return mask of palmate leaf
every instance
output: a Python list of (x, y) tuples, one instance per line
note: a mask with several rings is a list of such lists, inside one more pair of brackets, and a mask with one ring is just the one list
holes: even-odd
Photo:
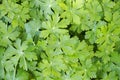
[(41, 24), (40, 20), (33, 20), (25, 24), (25, 28), (27, 36), (26, 40), (32, 42), (33, 42), (34, 37), (38, 38), (37, 37), (37, 35), (39, 35), (40, 34), (39, 29), (41, 29)]
[[(28, 61), (37, 60), (36, 54), (31, 51), (32, 52), (27, 52), (28, 44), (27, 46), (26, 42), (23, 42), (21, 45), (21, 41), (19, 38), (14, 45), (14, 47), (10, 45), (7, 49), (5, 53), (4, 54), (4, 58), (3, 59), (6, 70), (9, 71), (10, 69), (10, 71), (14, 69), (14, 67), (16, 67), (19, 63), (19, 66), (24, 68), (25, 70), (29, 69), (27, 67), (27, 59)], [(9, 66), (7, 65), (11, 65), (11, 67)], [(18, 64), (19, 59), (20, 61)]]
[[(73, 8), (70, 6), (68, 6), (66, 10), (64, 10), (66, 11), (62, 13), (61, 16), (63, 18), (67, 17), (67, 21), (68, 20), (73, 23), (76, 24), (80, 24), (81, 20), (80, 22), (80, 18), (78, 14), (80, 13), (78, 9), (80, 8), (75, 9), (73, 6)], [(62, 3), (60, 4), (64, 5), (66, 4)], [(62, 7), (62, 6), (61, 5), (61, 7)]]
[(43, 12), (46, 19), (49, 19), (49, 15), (53, 15), (55, 11), (56, 12), (59, 13), (60, 11), (61, 13), (61, 11), (58, 5), (57, 6), (57, 2), (54, 0), (45, 0), (47, 1), (41, 0), (40, 3), (40, 7), (42, 12)]
[[(101, 26), (101, 31), (99, 31), (103, 34), (100, 34), (102, 38), (99, 37), (96, 41), (96, 42), (101, 44), (101, 43), (105, 42), (103, 41), (109, 42), (109, 36), (110, 36), (107, 30), (107, 26), (103, 26), (102, 28)], [(98, 33), (97, 37), (99, 35)]]
[(40, 7), (40, 0), (32, 0), (31, 2), (30, 0), (30, 5), (31, 7), (35, 6), (36, 7)]
[(0, 24), (1, 24), (0, 27), (1, 28), (0, 31), (1, 34), (0, 45), (7, 47), (6, 46), (12, 43), (11, 42), (10, 40), (14, 41), (19, 35), (19, 31), (18, 31), (14, 28), (10, 27), (12, 26), (7, 26), (6, 24), (1, 21)]
[(57, 56), (55, 57), (48, 62), (47, 60), (43, 60), (42, 63), (39, 63), (39, 67), (42, 72), (42, 76), (45, 77), (42, 79), (46, 79), (47, 77), (51, 78), (49, 77), (53, 77), (53, 79), (58, 78), (59, 80), (60, 76), (61, 72), (60, 74), (59, 71), (67, 69), (66, 65), (64, 63), (63, 65), (63, 60), (58, 56)]
[(15, 27), (19, 26), (24, 27), (24, 22), (26, 22), (30, 17), (28, 13), (29, 13), (29, 6), (28, 1), (24, 1), (22, 4), (22, 6), (19, 6), (18, 10), (19, 8), (19, 11), (14, 13), (15, 15), (13, 19), (12, 20), (12, 26)]
[(40, 64), (39, 62), (39, 68), (42, 72), (43, 79), (47, 79), (49, 76), (49, 78), (52, 77), (53, 79), (58, 78), (59, 80), (61, 73), (59, 73), (59, 71), (67, 69), (66, 65), (64, 64), (62, 58), (64, 57), (60, 56), (58, 56), (51, 58), (49, 61), (48, 63), (48, 61), (44, 59)]
[[(57, 37), (53, 35), (51, 35), (51, 36), (48, 40), (48, 44), (50, 45), (46, 45), (46, 50), (47, 48), (46, 53), (49, 57), (51, 57), (57, 55), (63, 54), (63, 53), (61, 49), (61, 43), (59, 42)], [(42, 46), (41, 45), (41, 47), (42, 47)], [(58, 51), (58, 52), (57, 53), (57, 51)]]
[[(89, 52), (85, 51), (87, 50), (84, 51), (83, 48), (84, 49), (86, 49), (86, 45), (87, 45), (84, 41), (80, 43), (77, 41), (78, 39), (74, 37), (75, 38), (71, 38), (67, 35), (64, 36), (63, 34), (60, 38), (60, 42), (57, 37), (56, 39), (56, 36), (53, 36), (51, 35), (48, 39), (49, 42), (48, 43), (47, 49), (46, 47), (45, 49), (49, 50), (45, 52), (47, 53), (45, 54), (47, 54), (49, 58), (46, 60), (45, 61), (47, 64), (46, 65), (42, 63), (39, 64), (41, 65), (39, 65), (41, 69), (42, 70), (44, 71), (45, 69), (45, 71), (49, 69), (51, 69), (51, 72), (49, 73), (45, 75), (50, 75), (50, 73), (52, 74), (52, 69), (55, 69), (55, 71), (63, 70), (65, 71), (68, 69), (65, 67), (68, 67), (67, 65), (62, 65), (66, 63), (67, 64), (71, 65), (72, 66), (68, 66), (74, 69), (75, 68), (81, 67), (77, 65), (78, 61), (78, 57), (82, 62), (82, 65), (85, 61), (85, 59), (89, 57), (90, 59), (92, 56), (92, 54), (90, 58), (89, 56), (90, 56)], [(61, 55), (63, 54), (58, 54), (54, 53), (55, 51), (54, 52), (55, 47), (57, 49), (62, 48), (62, 49), (65, 54), (65, 55), (63, 58)], [(66, 49), (68, 51), (67, 53), (64, 49), (64, 47), (69, 47), (73, 50)], [(82, 51), (75, 54), (76, 53), (71, 51), (74, 50), (72, 51), (76, 50), (83, 50)], [(85, 65), (89, 66), (88, 65), (90, 66), (91, 64), (90, 62), (90, 65), (88, 60), (88, 63)], [(94, 75), (90, 75), (93, 77), (94, 77)], [(91, 50), (90, 48), (92, 47), (89, 47), (90, 51)], [(76, 49), (76, 45), (78, 48)], [(69, 79), (71, 79), (70, 76)], [(74, 44), (69, 44), (72, 43)], [(62, 57), (62, 59), (60, 58)], [(45, 74), (44, 72), (43, 74)], [(78, 77), (80, 77), (79, 75)], [(65, 77), (64, 79), (66, 79)], [(83, 55), (85, 56), (82, 56)]]
[[(84, 61), (86, 56), (87, 59), (88, 56), (91, 57), (93, 56), (93, 52), (92, 49), (93, 51), (93, 46), (88, 45), (85, 41), (82, 41), (82, 43), (81, 41), (76, 49), (78, 51), (79, 51), (80, 54), (77, 55), (81, 58), (81, 61), (83, 59)], [(83, 57), (84, 58), (82, 58), (82, 57)]]
[[(85, 30), (89, 30), (94, 28), (94, 25), (98, 25), (94, 23), (97, 21), (101, 21), (100, 20), (103, 16), (102, 8), (98, 1), (94, 0), (95, 1), (90, 1), (86, 2), (85, 6), (83, 6), (87, 8), (85, 9), (82, 8), (78, 11), (80, 12), (79, 15), (80, 19), (79, 20), (77, 19), (78, 17), (75, 19), (76, 22), (80, 20), (80, 25), (76, 26), (78, 25), (73, 25), (72, 29), (74, 29), (76, 28), (79, 34), (80, 33), (82, 29), (84, 31)], [(75, 17), (74, 15), (73, 19)], [(83, 0), (79, 0), (81, 1)], [(71, 30), (73, 31), (75, 30)], [(83, 2), (84, 4), (84, 1)]]
[(24, 1), (22, 4), (22, 5), (17, 4), (10, 0), (8, 1), (3, 1), (3, 3), (0, 7), (2, 8), (0, 8), (2, 13), (2, 16), (7, 15), (9, 19), (9, 21), (8, 22), (12, 24), (13, 27), (22, 26), (23, 28), (24, 22), (26, 22), (26, 19), (27, 21), (30, 17), (28, 13), (29, 11), (29, 7), (28, 9), (29, 5), (28, 7), (28, 1)]
[(63, 60), (64, 57), (62, 56), (55, 56), (54, 58), (53, 56), (53, 60), (52, 58), (50, 62), (54, 70), (55, 69), (57, 71), (63, 71), (61, 70), (65, 71), (67, 68), (67, 67)]
[[(44, 73), (42, 74), (48, 75), (53, 74), (53, 76), (57, 76), (53, 73), (55, 69), (55, 73), (58, 74), (58, 71), (62, 71), (63, 69), (63, 71), (67, 70), (67, 65), (63, 62), (67, 62), (65, 63), (70, 64), (70, 62), (74, 62), (72, 64), (75, 62), (77, 62), (77, 60), (76, 56), (72, 57), (74, 55), (67, 57), (67, 55), (71, 55), (71, 52), (70, 51), (72, 51), (75, 47), (77, 43), (77, 38), (71, 38), (70, 40), (70, 37), (66, 35), (65, 36), (61, 36), (60, 42), (58, 39), (55, 35), (51, 35), (47, 40), (48, 44), (46, 48), (44, 49), (48, 49), (46, 51), (46, 53), (48, 57), (49, 58), (44, 58), (43, 62), (39, 64), (40, 69), (44, 71), (43, 72), (47, 70), (49, 71), (49, 69), (52, 71), (47, 74), (46, 72), (46, 74)], [(64, 57), (62, 56), (63, 52), (64, 52), (64, 49), (62, 53), (62, 51), (61, 48), (65, 47), (63, 46), (69, 47), (69, 45), (72, 50), (69, 51), (69, 52), (65, 52), (66, 58), (64, 55)], [(60, 53), (55, 51), (60, 50)], [(69, 44), (71, 43), (71, 40), (73, 44)], [(76, 42), (73, 42), (74, 41)], [(73, 52), (72, 53), (73, 55)]]
[[(67, 48), (71, 49), (71, 52), (75, 52), (74, 51), (79, 44), (79, 41), (77, 37), (70, 38), (70, 36), (68, 35), (64, 35), (60, 37), (60, 39), (62, 47), (60, 48), (64, 49), (62, 48)], [(65, 53), (68, 54), (70, 53)], [(71, 43), (72, 43), (72, 44), (71, 45)]]
[[(45, 46), (47, 46), (46, 49), (47, 49), (46, 52), (48, 55), (48, 56), (52, 56), (59, 55), (64, 53), (66, 55), (71, 55), (75, 53), (75, 50), (77, 45), (79, 41), (78, 42), (78, 38), (74, 37), (75, 38), (70, 38), (70, 36), (68, 35), (62, 35), (61, 34), (60, 39), (56, 36), (54, 35), (52, 35), (48, 38), (47, 43), (48, 41), (48, 45)], [(74, 44), (71, 44), (72, 43)]]
[(103, 25), (105, 25), (105, 23), (100, 21), (101, 22), (96, 23), (98, 22), (94, 22), (93, 27), (92, 25), (91, 30), (86, 32), (85, 39), (88, 39), (91, 44), (95, 43), (97, 39), (97, 34), (96, 36), (97, 33), (101, 36), (102, 33), (99, 33), (99, 32), (98, 28), (102, 26)]
[(14, 12), (14, 11), (18, 12), (19, 11), (18, 6), (19, 8), (19, 5), (14, 3), (15, 2), (11, 2), (11, 0), (7, 1), (3, 1), (3, 3), (0, 7), (2, 7), (0, 9), (2, 14), (1, 15), (3, 16), (7, 14), (8, 12), (8, 17), (12, 19), (13, 19), (14, 15), (15, 15)]
[(53, 0), (45, 0), (47, 1), (42, 0), (40, 1), (41, 7), (42, 11), (43, 9), (44, 14), (48, 15), (46, 14), (52, 15), (53, 13), (52, 9), (51, 11), (52, 6), (56, 5), (55, 4), (55, 1)]
[[(15, 46), (17, 49), (18, 53), (21, 57), (20, 60), (20, 64), (19, 62), (20, 66), (21, 68), (22, 66), (25, 70), (29, 69), (27, 67), (27, 61), (30, 61), (37, 60), (36, 52), (35, 54), (33, 51), (35, 49), (32, 49), (27, 51), (27, 49), (29, 49), (27, 43), (28, 42), (23, 42), (21, 46), (21, 40), (18, 39), (16, 42)], [(31, 52), (28, 52), (29, 51)]]
[[(97, 38), (96, 43), (100, 43), (100, 44), (105, 42), (108, 43), (119, 41), (119, 36), (118, 38), (119, 32), (118, 34), (119, 27), (114, 24), (115, 23), (112, 23), (108, 24), (108, 26), (104, 25), (106, 26), (102, 26), (98, 29), (97, 30)], [(113, 27), (114, 26), (116, 27)], [(102, 37), (102, 38), (101, 39), (101, 37)]]
[[(97, 77), (96, 73), (97, 69), (97, 67), (92, 64), (91, 59), (87, 59), (89, 60), (84, 61), (84, 63), (82, 63), (82, 66), (76, 66), (78, 67), (77, 70), (78, 71), (77, 74), (79, 73), (80, 74), (75, 76), (81, 78), (81, 80), (83, 79), (88, 80), (91, 78), (96, 78)], [(76, 73), (76, 72), (75, 71), (75, 73)], [(74, 75), (74, 74), (73, 73), (73, 75)]]
[[(98, 50), (100, 51), (97, 51), (95, 55), (100, 58), (101, 58), (102, 62), (104, 63), (108, 63), (110, 60), (110, 54), (112, 54), (114, 50), (114, 43), (109, 44), (105, 43), (104, 42), (101, 46), (100, 44)], [(105, 49), (105, 47), (106, 47), (106, 48)]]
[(0, 80), (95, 80), (120, 80), (120, 63), (119, 54), (120, 50), (119, 46), (120, 40), (120, 0), (0, 0), (0, 73)]
[(39, 66), (40, 70), (42, 70), (42, 74), (43, 78), (47, 78), (48, 75), (48, 78), (51, 74), (52, 76), (52, 70), (51, 65), (47, 60), (43, 60), (41, 64), (40, 62), (38, 68)]
[(3, 59), (4, 63), (5, 64), (3, 64), (5, 68), (7, 71), (11, 71), (14, 70), (14, 67), (17, 66), (19, 58), (20, 60), (20, 55), (19, 57), (18, 52), (14, 47), (11, 46), (10, 45), (4, 54), (3, 58), (4, 57)]
[(52, 34), (57, 35), (62, 34), (66, 34), (69, 32), (65, 29), (63, 28), (66, 28), (69, 23), (70, 22), (66, 20), (68, 19), (66, 19), (59, 21), (60, 20), (60, 16), (56, 13), (56, 15), (55, 13), (49, 21), (42, 22), (44, 23), (42, 23), (42, 27), (43, 31), (42, 29), (40, 36), (41, 37), (45, 38), (49, 36), (48, 35)]
[(92, 21), (99, 21), (102, 16), (101, 14), (103, 14), (102, 10), (102, 6), (100, 5), (99, 1), (95, 0), (91, 1), (88, 1), (88, 3), (86, 3), (86, 7), (89, 12), (89, 16)]

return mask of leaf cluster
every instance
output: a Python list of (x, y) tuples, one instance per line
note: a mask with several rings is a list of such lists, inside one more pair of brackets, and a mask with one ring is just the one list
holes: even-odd
[(0, 80), (120, 80), (120, 0), (0, 0)]

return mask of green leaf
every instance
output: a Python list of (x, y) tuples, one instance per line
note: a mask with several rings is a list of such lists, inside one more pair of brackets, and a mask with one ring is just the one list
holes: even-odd
[(96, 39), (96, 37), (95, 32), (89, 31), (87, 31), (85, 37), (85, 39), (89, 39), (89, 40), (91, 44), (95, 43)]
[[(21, 69), (17, 69), (19, 70), (16, 72), (18, 72), (16, 76), (16, 80), (28, 80), (29, 78), (29, 73)], [(24, 77), (23, 78), (23, 76), (24, 76)]]
[(83, 0), (75, 0), (77, 1), (73, 1), (73, 8), (78, 9), (82, 8), (84, 4), (85, 1)]
[(80, 24), (80, 19), (78, 15), (74, 14), (73, 15), (73, 23), (78, 24)]
[(25, 52), (25, 56), (27, 60), (32, 61), (33, 60), (37, 60), (37, 58), (36, 53), (32, 52)]
[(120, 58), (119, 60), (120, 55), (116, 52), (115, 52), (111, 54), (111, 58), (110, 58), (112, 62), (120, 66), (119, 63), (120, 65)]
[[(59, 22), (60, 18), (61, 17), (57, 14), (55, 14), (51, 16), (53, 17), (48, 21), (43, 22), (42, 24), (42, 28), (43, 30), (41, 32), (40, 37), (44, 37), (45, 38), (52, 34), (57, 35), (61, 34), (65, 34), (68, 33), (68, 30), (64, 29), (61, 28), (66, 28), (69, 22), (65, 20), (63, 20)], [(62, 22), (65, 21), (65, 23)]]
[(105, 13), (105, 20), (107, 21), (111, 21), (112, 17), (112, 12), (106, 11), (105, 11), (104, 15)]
[(0, 79), (4, 78), (5, 77), (5, 73), (3, 63), (2, 57), (3, 59), (3, 54), (5, 50), (4, 48), (0, 48), (0, 62), (1, 60), (0, 67), (0, 73), (1, 71), (0, 75)]
[(0, 40), (1, 41), (0, 45), (5, 46), (10, 45), (8, 44), (12, 44), (11, 43), (10, 39), (14, 41), (19, 35), (19, 31), (18, 31), (14, 28), (10, 27), (12, 26), (7, 26), (6, 24), (1, 21), (0, 24), (2, 25), (0, 26), (1, 30), (0, 31), (2, 35), (1, 36), (2, 38)]
[(41, 27), (41, 22), (38, 20), (33, 20), (25, 24), (25, 28), (27, 35), (31, 35), (32, 39), (36, 33), (37, 32), (38, 32)]
[(19, 67), (22, 68), (27, 71), (28, 70), (27, 63), (27, 62), (24, 56), (23, 56), (20, 58)]
[(120, 0), (0, 0), (0, 73), (0, 80), (95, 80), (119, 80), (120, 78), (120, 49), (119, 45), (120, 41)]

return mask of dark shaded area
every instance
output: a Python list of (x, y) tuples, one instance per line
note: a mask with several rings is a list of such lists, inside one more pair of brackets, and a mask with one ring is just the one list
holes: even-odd
[(119, 41), (117, 43), (116, 41), (114, 48), (115, 48), (115, 52), (116, 50), (119, 54), (120, 52), (120, 41)]
[(91, 78), (91, 80), (98, 80), (95, 78)]
[(84, 40), (85, 39), (85, 35), (86, 31), (82, 31), (79, 35), (78, 33), (77, 35), (80, 41)]
[(94, 54), (98, 49), (98, 47), (96, 43), (93, 44), (93, 48)]
[(78, 62), (82, 67), (82, 64), (79, 58), (78, 57)]
[(15, 3), (20, 4), (22, 3), (21, 0), (19, 0)]
[(23, 41), (25, 41), (27, 36), (25, 29), (22, 29), (20, 26), (18, 29), (20, 33), (20, 35), (18, 37)]
[(69, 32), (70, 38), (75, 36), (76, 33), (71, 30), (70, 29), (72, 25), (73, 24), (69, 24), (66, 29), (70, 31)]
[(92, 78), (89, 80), (101, 80), (103, 78)]
[(5, 23), (8, 24), (9, 21), (6, 20), (7, 14), (4, 15), (6, 16), (1, 17), (0, 20), (1, 20)]
[(33, 40), (36, 45), (39, 39), (39, 35), (40, 33), (41, 32), (37, 31), (34, 36), (33, 39)]
[(0, 4), (2, 4), (2, 0), (0, 0)]
[(63, 18), (60, 18), (59, 22), (63, 20)]
[(26, 23), (30, 22), (32, 19), (31, 17), (30, 19), (26, 20)]
[(69, 24), (66, 29), (68, 29), (69, 30), (72, 25), (73, 24)]
[(81, 41), (85, 39), (85, 35), (86, 31), (81, 31), (79, 34), (76, 30), (74, 31), (70, 29), (72, 26), (72, 24), (69, 24), (66, 29), (69, 30), (70, 39), (71, 38), (75, 36), (77, 36), (79, 39)]
[(102, 62), (102, 58), (98, 58), (97, 56), (93, 56), (92, 59), (92, 63), (97, 63), (98, 61)]
[(51, 8), (51, 10), (54, 14), (56, 12)]
[(103, 70), (98, 70), (97, 72), (97, 76), (98, 80), (101, 80), (104, 72)]
[(87, 31), (82, 31), (81, 33), (77, 33), (69, 30), (69, 34), (71, 38), (72, 37), (77, 36), (79, 39), (81, 41), (85, 39), (85, 32)]
[[(31, 80), (32, 79), (36, 79), (36, 77), (33, 71), (28, 70), (29, 75), (29, 79)], [(35, 71), (42, 73), (41, 72), (41, 71), (37, 69)]]
[(9, 21), (7, 24), (8, 26), (12, 24), (10, 23)]
[(112, 0), (110, 1), (116, 2), (120, 1), (120, 0)]
[(101, 21), (103, 21), (107, 23), (108, 25), (109, 21), (105, 20), (104, 16), (102, 19), (101, 17)]
[(76, 36), (73, 34), (76, 34), (72, 31), (69, 31), (70, 38)]

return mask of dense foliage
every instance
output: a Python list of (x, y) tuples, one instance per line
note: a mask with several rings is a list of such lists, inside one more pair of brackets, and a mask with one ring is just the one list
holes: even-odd
[(0, 80), (120, 80), (120, 0), (0, 0)]

